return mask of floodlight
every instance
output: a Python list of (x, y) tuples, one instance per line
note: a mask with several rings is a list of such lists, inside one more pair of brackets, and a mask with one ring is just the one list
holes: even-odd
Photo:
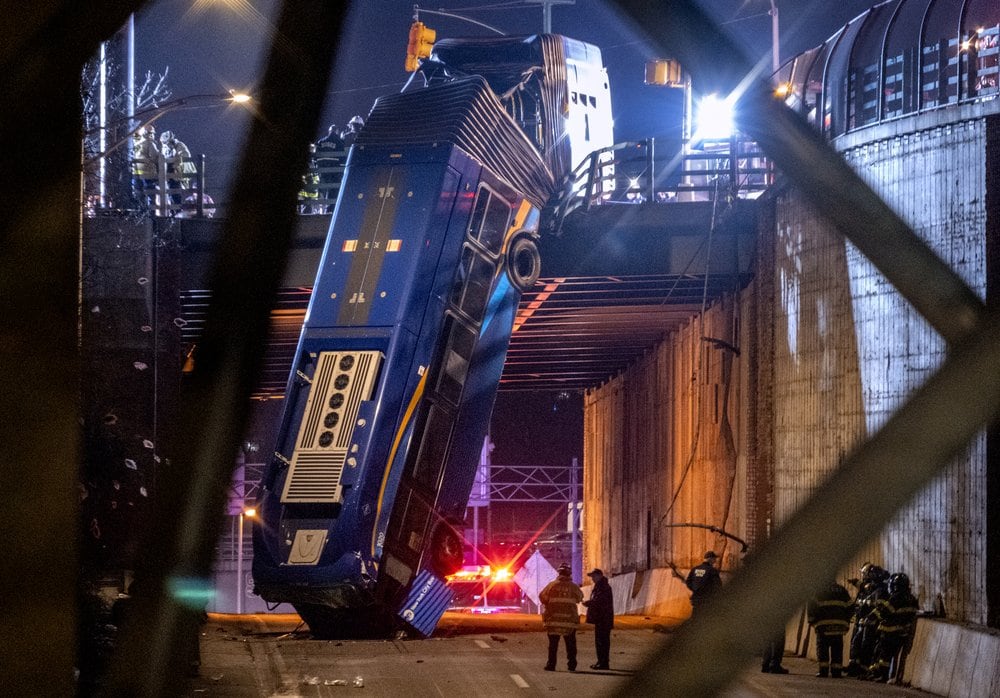
[(719, 140), (728, 139), (734, 132), (733, 112), (735, 99), (731, 98), (722, 98), (712, 93), (702, 98), (698, 105), (695, 122), (695, 128), (694, 141), (709, 140)]

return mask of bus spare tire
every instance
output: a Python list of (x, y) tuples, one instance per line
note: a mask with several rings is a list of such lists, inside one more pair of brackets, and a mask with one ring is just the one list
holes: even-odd
[(506, 259), (506, 267), (508, 276), (514, 286), (523, 292), (531, 288), (539, 277), (541, 270), (540, 256), (535, 241), (527, 235), (521, 235), (514, 238), (508, 249)]
[(455, 573), (461, 569), (464, 561), (464, 552), (462, 538), (452, 526), (443, 522), (436, 527), (431, 542), (431, 566), (434, 572), (442, 578)]

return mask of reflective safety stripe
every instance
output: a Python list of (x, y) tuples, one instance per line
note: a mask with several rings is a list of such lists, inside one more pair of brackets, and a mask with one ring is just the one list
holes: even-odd
[(575, 623), (568, 621), (554, 620), (546, 621), (544, 624), (546, 628), (561, 628), (572, 629), (578, 627), (579, 623)]
[(818, 603), (819, 606), (829, 606), (848, 607), (852, 604), (850, 602), (839, 600), (831, 599), (829, 600), (825, 600)]
[(551, 604), (556, 603), (576, 604), (577, 602), (576, 598), (572, 597), (561, 597), (553, 596), (549, 598), (547, 603)]

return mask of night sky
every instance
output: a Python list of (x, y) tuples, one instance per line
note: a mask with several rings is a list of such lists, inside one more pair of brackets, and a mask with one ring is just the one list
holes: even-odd
[[(169, 72), (167, 82), (176, 98), (197, 94), (224, 94), (232, 89), (252, 92), (263, 71), (264, 51), (278, 0), (158, 0), (137, 17), (137, 74)], [(574, 5), (552, 8), (553, 31), (600, 46), (609, 73), (618, 141), (654, 136), (677, 139), (680, 129), (680, 96), (677, 91), (643, 86), (644, 62), (657, 56), (635, 38), (605, 1), (577, 0)], [(398, 91), (410, 75), (403, 70), (409, 26), (413, 18), (413, 3), (400, 0), (353, 1), (327, 94), (320, 137), (329, 123), (344, 125), (353, 114), (366, 115), (376, 97)], [(582, 395), (501, 393), (497, 400), (492, 429), (494, 463), (560, 465), (582, 456)], [(209, 188), (232, 171), (248, 123), (246, 110), (229, 106), (167, 113), (158, 123), (159, 132), (171, 128), (193, 153), (208, 155)], [(869, 0), (813, 1), (777, 0), (781, 15), (782, 61), (821, 43), (841, 26), (874, 3)], [(771, 19), (768, 15), (769, 0), (705, 0), (705, 8), (736, 38), (749, 58), (770, 60)], [(431, 7), (454, 10), (511, 34), (530, 34), (542, 31), (541, 8), (495, 8), (501, 3), (455, 2)], [(437, 31), (437, 38), (490, 35), (489, 31), (455, 19), (423, 13), (420, 19)], [(471, 11), (467, 7), (493, 5), (495, 9)]]
[[(252, 91), (262, 72), (265, 44), (279, 3), (275, 0), (158, 0), (137, 16), (137, 74), (160, 73), (169, 68), (168, 84), (176, 98), (197, 94), (224, 94), (231, 89)], [(354, 114), (366, 114), (376, 97), (397, 91), (409, 77), (403, 68), (409, 26), (413, 15), (413, 3), (400, 0), (370, 0), (353, 2), (327, 96), (323, 122), (343, 124)], [(655, 56), (631, 34), (603, 0), (577, 0), (574, 5), (552, 8), (553, 31), (598, 45), (608, 66), (619, 140), (656, 135), (660, 128), (678, 128), (673, 123), (662, 126), (654, 118), (663, 95), (642, 86), (644, 62)], [(869, 0), (842, 0), (834, 4), (825, 0), (779, 0), (783, 60), (822, 42), (843, 24), (874, 3)], [(246, 111), (234, 107), (170, 113), (160, 120), (158, 130), (173, 129), (195, 154), (206, 153), (211, 162), (237, 154), (246, 124)], [(770, 55), (769, 0), (705, 0), (705, 6), (743, 45), (748, 56), (757, 58)], [(534, 34), (542, 30), (542, 11), (537, 7), (458, 12), (512, 34)], [(420, 19), (438, 31), (438, 38), (490, 34), (473, 24), (424, 13)], [(473, 1), (431, 5), (443, 9), (508, 4)]]

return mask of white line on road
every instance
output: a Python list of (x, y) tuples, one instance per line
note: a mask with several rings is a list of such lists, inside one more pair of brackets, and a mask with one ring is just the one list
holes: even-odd
[(486, 641), (477, 639), (476, 641), (475, 639), (475, 644), (479, 647), (485, 649), (489, 649), (490, 645)]
[(518, 674), (511, 674), (510, 677), (519, 688), (529, 688), (529, 684)]

